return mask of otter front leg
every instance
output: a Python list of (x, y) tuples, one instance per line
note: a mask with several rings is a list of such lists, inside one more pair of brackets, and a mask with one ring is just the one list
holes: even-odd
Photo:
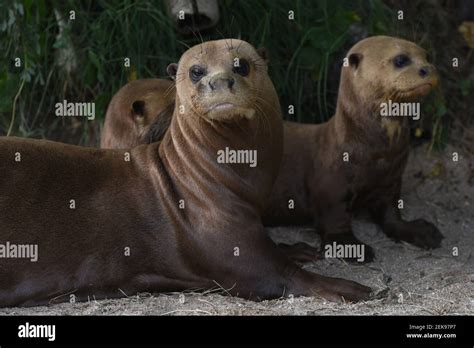
[[(279, 247), (274, 244), (266, 234), (260, 233), (254, 233), (244, 244), (240, 241), (241, 256), (230, 258), (218, 256), (216, 260), (221, 260), (212, 264), (217, 267), (210, 278), (215, 280), (231, 294), (246, 298), (258, 300), (279, 298), (283, 296), (319, 296), (328, 300), (339, 302), (344, 301), (358, 301), (368, 299), (372, 290), (364, 285), (348, 280), (327, 277), (303, 270), (291, 261)], [(249, 254), (245, 251), (249, 249)], [(228, 261), (223, 263), (223, 259)]]
[(368, 245), (359, 240), (354, 234), (352, 230), (352, 216), (348, 202), (344, 200), (338, 201), (327, 201), (324, 207), (318, 212), (316, 220), (317, 224), (317, 228), (321, 231), (322, 245), (322, 252), (324, 253), (333, 251), (333, 255), (339, 258), (335, 249), (344, 247), (344, 250), (358, 250), (362, 251), (363, 255), (346, 255), (343, 259), (350, 262), (372, 262), (375, 256), (373, 249)]
[(385, 234), (396, 241), (405, 241), (421, 248), (428, 249), (437, 248), (441, 246), (441, 242), (444, 237), (435, 225), (423, 219), (418, 219), (411, 221), (404, 221), (398, 208), (398, 200), (400, 195), (396, 195), (390, 200), (386, 201), (382, 201), (371, 210), (372, 215), (375, 221), (382, 229)]

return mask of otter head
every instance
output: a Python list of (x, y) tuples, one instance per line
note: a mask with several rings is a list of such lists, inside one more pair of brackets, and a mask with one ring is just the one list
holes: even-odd
[(258, 105), (257, 100), (266, 94), (260, 92), (272, 85), (267, 74), (267, 67), (264, 54), (259, 54), (248, 42), (232, 39), (205, 42), (191, 48), (183, 54), (178, 64), (172, 64), (168, 66), (168, 73), (175, 77), (177, 88), (177, 99), (176, 108), (178, 113), (188, 113), (189, 110), (209, 121), (226, 121), (242, 119), (253, 119), (256, 114)]
[(427, 94), (438, 82), (438, 76), (435, 68), (429, 61), (426, 51), (414, 43), (403, 39), (384, 36), (375, 36), (363, 40), (354, 45), (347, 55), (349, 66), (344, 68), (341, 77), (341, 85), (350, 83), (354, 94), (360, 98), (360, 102), (367, 104), (377, 104), (390, 100), (398, 102), (412, 101)]

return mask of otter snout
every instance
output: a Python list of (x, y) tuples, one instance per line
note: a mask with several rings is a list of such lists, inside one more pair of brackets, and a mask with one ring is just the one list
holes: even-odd
[(419, 69), (418, 73), (420, 77), (426, 77), (433, 73), (435, 71), (434, 67), (430, 66), (424, 66)]
[(219, 89), (227, 89), (232, 90), (233, 87), (235, 83), (235, 79), (227, 73), (225, 72), (219, 72), (211, 76), (208, 83), (209, 87), (212, 91)]
[(438, 84), (438, 72), (436, 68), (432, 65), (430, 64), (428, 65), (422, 66), (418, 71), (418, 76), (422, 78), (420, 79), (426, 80), (427, 83), (430, 83), (431, 87), (436, 87)]
[(419, 75), (422, 77), (424, 77), (428, 75), (429, 73), (429, 68), (427, 67), (422, 67), (419, 71)]

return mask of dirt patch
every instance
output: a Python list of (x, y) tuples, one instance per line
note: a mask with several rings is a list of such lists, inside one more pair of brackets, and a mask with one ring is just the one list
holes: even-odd
[[(335, 304), (322, 299), (305, 297), (267, 301), (257, 303), (219, 294), (219, 291), (202, 294), (195, 293), (147, 294), (115, 300), (103, 300), (72, 304), (67, 303), (56, 305), (26, 308), (0, 308), (1, 315), (309, 315), (419, 315), (474, 314), (474, 208), (474, 155), (460, 153), (459, 162), (452, 161), (452, 154), (456, 149), (449, 147), (441, 153), (428, 155), (425, 147), (418, 147), (412, 152), (404, 178), (403, 196), (405, 204), (404, 217), (408, 219), (423, 218), (436, 224), (445, 236), (441, 249), (425, 251), (404, 243), (396, 243), (388, 239), (372, 224), (361, 221), (354, 222), (354, 229), (359, 238), (374, 247), (376, 254), (375, 262), (365, 265), (351, 265), (336, 259), (327, 259), (303, 265), (305, 269), (327, 275), (353, 279), (385, 293), (383, 298), (355, 304)], [(318, 236), (311, 227), (269, 228), (272, 239), (292, 243), (303, 241), (317, 245)], [(453, 248), (458, 248), (459, 256), (453, 256)]]

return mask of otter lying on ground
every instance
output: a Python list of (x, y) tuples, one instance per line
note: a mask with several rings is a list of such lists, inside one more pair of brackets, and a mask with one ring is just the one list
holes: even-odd
[[(366, 299), (371, 289), (355, 282), (322, 276), (300, 269), (268, 237), (261, 222), (261, 213), (277, 174), (282, 152), (282, 122), (277, 95), (267, 73), (266, 63), (248, 43), (238, 40), (222, 40), (203, 43), (186, 51), (177, 65), (169, 66), (177, 81), (175, 106), (169, 129), (161, 141), (127, 150), (105, 150), (86, 148), (47, 141), (4, 137), (0, 138), (0, 191), (0, 241), (8, 241), (10, 247), (20, 246), (26, 257), (30, 246), (37, 251), (35, 258), (10, 257), (0, 259), (0, 306), (36, 305), (68, 300), (74, 295), (78, 300), (132, 295), (138, 292), (173, 291), (221, 287), (231, 294), (251, 299), (269, 299), (290, 295), (317, 295), (334, 301)], [(255, 151), (258, 166), (217, 160), (217, 151), (228, 150)]]
[[(409, 130), (407, 117), (381, 117), (381, 104), (386, 103), (412, 102), (427, 94), (438, 82), (437, 71), (427, 60), (426, 52), (414, 43), (393, 37), (377, 36), (360, 41), (352, 47), (347, 56), (348, 65), (342, 68), (336, 114), (326, 123), (313, 125), (284, 122), (284, 155), (282, 165), (264, 214), (264, 224), (268, 226), (283, 224), (301, 224), (314, 221), (321, 234), (323, 246), (337, 244), (353, 245), (362, 244), (353, 234), (351, 225), (352, 217), (361, 210), (367, 210), (372, 218), (388, 236), (397, 241), (405, 241), (423, 248), (435, 248), (440, 246), (443, 236), (434, 225), (422, 219), (409, 222), (402, 220), (398, 204), (400, 197), (402, 176), (409, 152)], [(150, 123), (149, 135), (142, 138), (142, 142), (157, 141), (164, 131), (166, 120), (171, 118), (171, 113), (159, 108), (149, 110), (150, 114), (157, 115)], [(294, 258), (308, 260), (320, 257), (319, 253), (311, 248), (300, 245), (301, 251)], [(364, 261), (371, 261), (374, 256), (372, 249), (366, 244)], [(108, 113), (106, 122), (110, 125), (119, 117), (119, 113)], [(121, 133), (111, 134), (112, 137), (121, 138), (127, 131), (123, 128)], [(137, 101), (144, 100), (139, 96), (135, 96)]]

